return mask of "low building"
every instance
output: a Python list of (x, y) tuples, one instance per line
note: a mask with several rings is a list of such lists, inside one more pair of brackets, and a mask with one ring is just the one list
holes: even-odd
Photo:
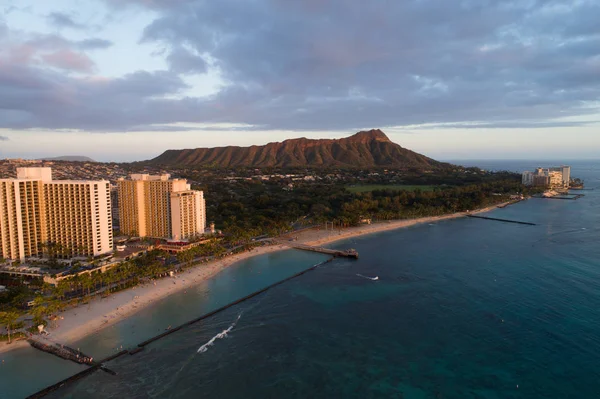
[(205, 240), (202, 240), (194, 242), (180, 241), (169, 241), (162, 243), (157, 246), (157, 249), (165, 251), (171, 253), (177, 253), (186, 251), (200, 245), (206, 244), (206, 243), (210, 242), (210, 238)]

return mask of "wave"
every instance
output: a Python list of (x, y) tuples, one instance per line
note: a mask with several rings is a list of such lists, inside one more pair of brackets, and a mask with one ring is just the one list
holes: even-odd
[(197, 351), (197, 353), (203, 353), (207, 351), (210, 346), (212, 346), (217, 339), (221, 339), (225, 338), (230, 331), (234, 328), (241, 317), (241, 313), (240, 313), (237, 318), (228, 328), (217, 334), (213, 337), (206, 343), (200, 347)]
[(365, 276), (360, 274), (356, 274), (357, 276), (367, 279), (374, 281), (379, 280), (379, 277), (378, 276), (372, 277)]

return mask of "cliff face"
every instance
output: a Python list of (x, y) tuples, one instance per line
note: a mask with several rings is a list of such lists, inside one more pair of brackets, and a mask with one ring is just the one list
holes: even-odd
[(177, 150), (168, 150), (159, 156), (149, 161), (154, 164), (189, 166), (209, 166), (225, 168), (240, 167), (358, 167), (362, 168), (377, 167), (434, 169), (444, 167), (448, 165), (406, 149), (390, 141), (388, 137), (379, 129), (361, 131), (349, 137), (340, 139), (310, 139), (302, 138), (267, 144), (263, 146), (240, 147), (234, 146), (211, 148), (204, 148)]

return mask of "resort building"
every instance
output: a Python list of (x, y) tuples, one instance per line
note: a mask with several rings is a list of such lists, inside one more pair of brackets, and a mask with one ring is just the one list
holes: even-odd
[(132, 174), (129, 180), (121, 179), (117, 180), (119, 208), (120, 229), (122, 233), (135, 236), (171, 239), (184, 239), (203, 234), (206, 226), (205, 205), (203, 192), (191, 190), (185, 179), (170, 179), (170, 175), (166, 174), (155, 176), (144, 174)]
[(51, 168), (17, 168), (17, 179), (0, 179), (0, 256), (9, 259), (24, 259), (30, 257), (38, 257), (48, 254), (53, 256), (70, 258), (76, 256), (94, 257), (112, 252), (113, 241), (109, 181), (87, 181), (53, 180)]
[(29, 257), (41, 255), (44, 239), (43, 229), (44, 211), (42, 202), (43, 196), (42, 179), (19, 178), (15, 179), (0, 179), (0, 257), (7, 259), (22, 259)]
[(550, 170), (548, 173), (550, 187), (556, 188), (559, 187), (564, 187), (563, 179), (563, 175), (561, 171), (556, 171)]
[(118, 228), (119, 226), (119, 208), (118, 195), (117, 186), (115, 185), (111, 185), (110, 191), (111, 203), (112, 213), (113, 229)]
[(205, 202), (202, 191), (195, 191), (189, 190), (180, 192), (172, 192), (170, 196), (171, 218), (172, 222), (171, 227), (172, 228), (171, 237), (176, 240), (189, 238), (204, 233), (206, 225)]
[(549, 187), (550, 183), (550, 179), (549, 176), (543, 175), (533, 175), (532, 185), (536, 187)]
[(533, 184), (534, 173), (529, 171), (525, 171), (522, 175), (522, 184), (526, 186), (532, 186)]
[(553, 188), (568, 188), (571, 180), (571, 170), (570, 166), (563, 166), (558, 167), (546, 168), (538, 168), (533, 172), (527, 171), (522, 173), (522, 184), (528, 186), (537, 186)]
[(568, 187), (570, 185), (571, 181), (571, 168), (572, 167), (563, 165), (559, 167), (555, 167), (548, 169), (552, 172), (559, 172), (561, 176), (562, 180), (562, 183), (564, 187)]
[(56, 180), (44, 184), (44, 199), (46, 234), (45, 241), (51, 246), (46, 250), (53, 251), (61, 257), (69, 258), (79, 256), (93, 257), (113, 252), (113, 242), (112, 217), (110, 197), (110, 183), (106, 181), (88, 181)]

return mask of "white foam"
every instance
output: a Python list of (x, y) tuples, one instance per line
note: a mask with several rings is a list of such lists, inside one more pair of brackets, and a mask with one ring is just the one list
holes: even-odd
[(241, 312), (240, 314), (237, 318), (228, 328), (217, 334), (213, 337), (206, 343), (200, 347), (197, 351), (197, 353), (203, 353), (207, 351), (210, 346), (212, 346), (217, 339), (222, 339), (226, 337), (229, 332), (233, 329), (239, 320), (241, 316)]
[(378, 276), (372, 277), (365, 276), (360, 274), (356, 274), (357, 276), (367, 279), (374, 281), (378, 280), (379, 278)]

